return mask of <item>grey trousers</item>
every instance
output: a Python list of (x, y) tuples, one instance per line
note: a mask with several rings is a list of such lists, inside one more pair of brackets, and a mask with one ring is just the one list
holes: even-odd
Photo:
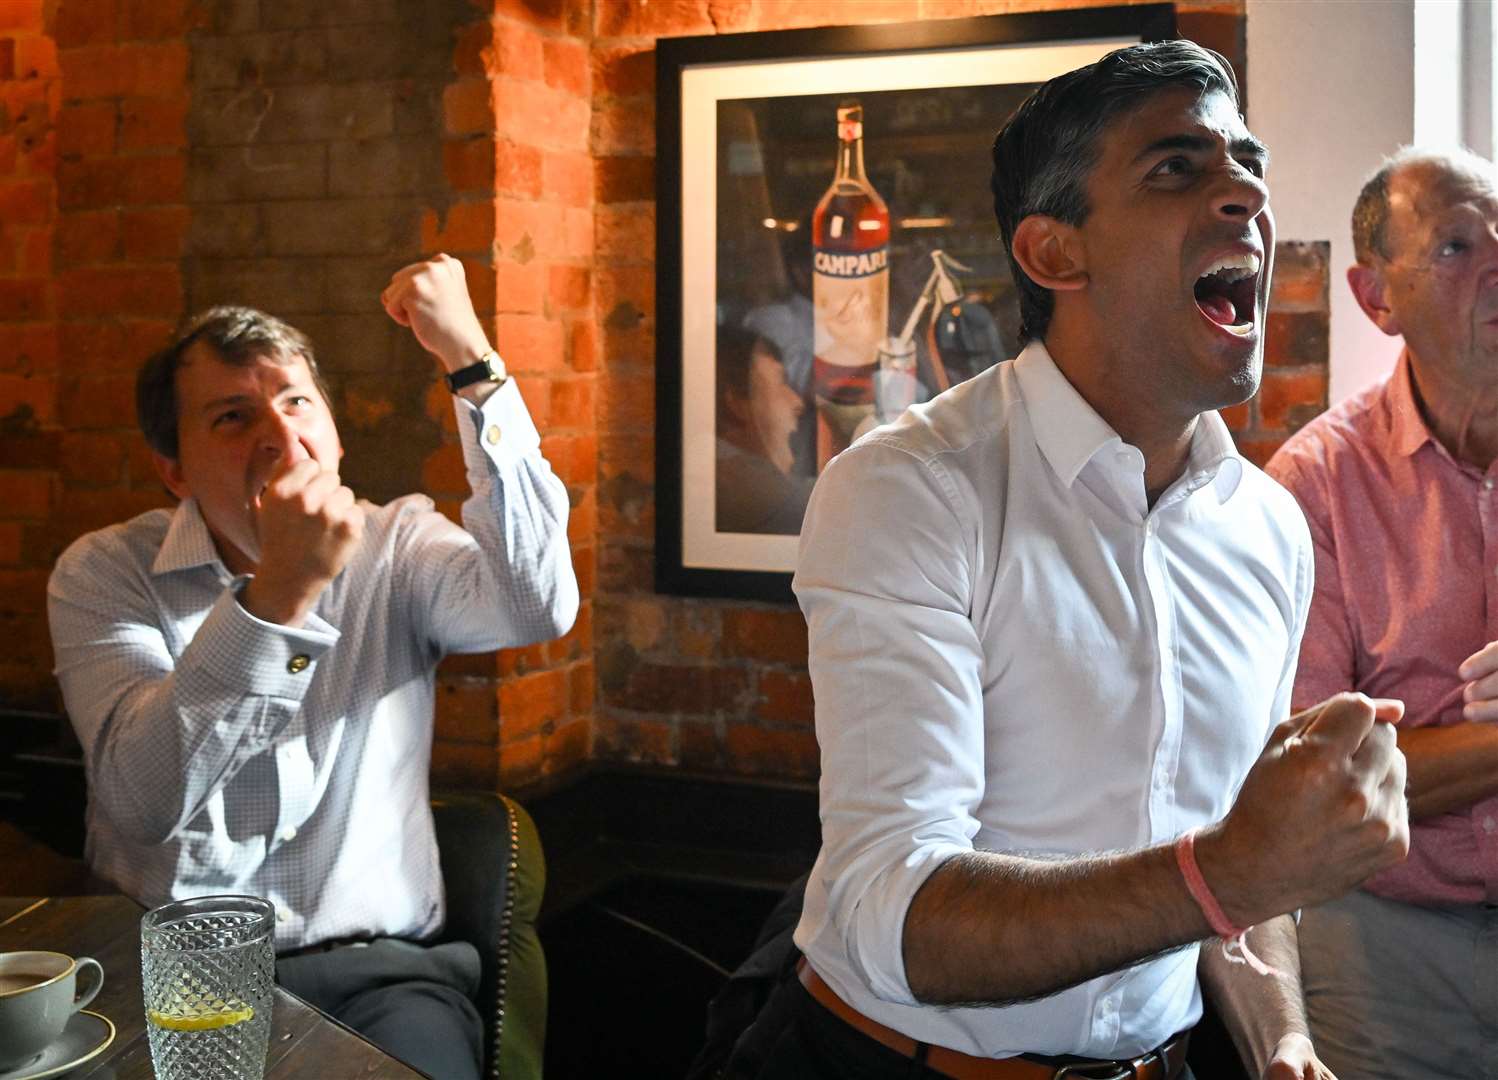
[(475, 947), (460, 941), (430, 947), (394, 939), (379, 939), (373, 942), (277, 959), (277, 981), (289, 991), (353, 1029), (386, 1052), (436, 1080), (478, 1080), (482, 1067), (482, 1023), (472, 1000), (480, 981), (480, 958)]
[(1498, 1080), (1498, 909), (1484, 905), (1427, 907), (1394, 902), (1357, 890), (1340, 899), (1303, 912), (1299, 933), (1303, 981), (1313, 1038), (1320, 1058), (1343, 1080)]

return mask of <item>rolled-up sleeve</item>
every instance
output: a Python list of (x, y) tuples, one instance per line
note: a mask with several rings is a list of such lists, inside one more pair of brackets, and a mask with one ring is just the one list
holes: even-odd
[(919, 459), (897, 445), (876, 441), (863, 443), (833, 460), (819, 481), (805, 517), (794, 588), (808, 623), (810, 663), (821, 757), (822, 871), (828, 896), (828, 917), (853, 965), (878, 998), (915, 1005), (903, 965), (902, 929), (911, 900), (931, 872), (955, 855), (970, 851), (979, 826), (974, 812), (983, 793), (985, 752), (982, 650), (971, 616), (977, 514), (962, 505), (964, 494), (935, 462)]

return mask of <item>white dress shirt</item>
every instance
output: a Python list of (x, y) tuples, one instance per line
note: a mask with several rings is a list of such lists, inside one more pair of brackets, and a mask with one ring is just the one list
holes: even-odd
[(1141, 452), (1123, 442), (1074, 389), (1038, 342), (1020, 354), (875, 431), (833, 461), (819, 480), (806, 517), (794, 587), (808, 622), (821, 778), (822, 849), (810, 880), (796, 942), (834, 991), (862, 1013), (919, 1040), (990, 1058), (1029, 1053), (1122, 1057), (1142, 1052), (1194, 1023), (1200, 1012), (1195, 947), (1176, 951), (1032, 1002), (1002, 1007), (924, 1008), (911, 995), (902, 960), (902, 928), (910, 901), (927, 876), (947, 859), (974, 849), (1053, 859), (1158, 844), (1224, 816), (1274, 724), (1288, 715), (1294, 666), (1312, 585), (1311, 547), (1305, 522), (1289, 495), (1239, 455), (1215, 412), (1199, 418), (1184, 475), (1148, 508)]
[(94, 870), (145, 905), (211, 893), (247, 893), (268, 898), (277, 908), (276, 944), (280, 950), (351, 936), (427, 937), (439, 930), (446, 914), (428, 794), (436, 663), (447, 652), (478, 652), (565, 634), (577, 612), (578, 594), (567, 542), (568, 493), (540, 454), (538, 435), (512, 380), (488, 398), (482, 408), (454, 399), (472, 496), (462, 506), (466, 532), (435, 511), (426, 496), (411, 495), (379, 508), (367, 503), (363, 544), (299, 629), (263, 622), (236, 602), (248, 576), (232, 577), (222, 563), (194, 499), (85, 536), (61, 556), (49, 582), (49, 618), (64, 701), (84, 751), (90, 790), (87, 857)]

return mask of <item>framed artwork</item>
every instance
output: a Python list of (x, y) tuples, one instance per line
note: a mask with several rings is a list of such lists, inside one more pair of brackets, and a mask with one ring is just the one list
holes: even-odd
[(1130, 43), (1173, 37), (1176, 23), (1170, 3), (897, 24), (665, 39), (657, 45), (657, 299), (656, 586), (659, 592), (791, 601), (790, 581), (806, 499), (825, 462), (868, 429), (1017, 353), (1019, 316), (1012, 277), (994, 218), (990, 185), (992, 140), (1004, 121), (1038, 84)]

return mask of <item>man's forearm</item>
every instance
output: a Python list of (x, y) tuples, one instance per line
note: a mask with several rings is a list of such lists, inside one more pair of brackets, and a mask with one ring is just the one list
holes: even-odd
[(911, 902), (904, 925), (903, 952), (907, 980), (916, 999), (931, 1004), (1006, 1003), (1044, 996), (1207, 937), (1212, 931), (1184, 883), (1170, 845), (1127, 853), (1052, 862), (977, 851), (953, 858), (932, 873)]
[(1397, 741), (1407, 760), (1409, 813), (1412, 820), (1466, 808), (1478, 800), (1498, 794), (1498, 725), (1465, 722), (1447, 726), (1399, 729)]
[(1232, 1038), (1241, 1060), (1254, 1076), (1261, 1076), (1280, 1041), (1288, 1035), (1310, 1035), (1302, 995), (1296, 924), (1290, 915), (1274, 918), (1253, 929), (1247, 938), (1252, 952), (1280, 974), (1263, 976), (1244, 963), (1231, 961), (1214, 941), (1203, 945), (1198, 968), (1200, 978)]

